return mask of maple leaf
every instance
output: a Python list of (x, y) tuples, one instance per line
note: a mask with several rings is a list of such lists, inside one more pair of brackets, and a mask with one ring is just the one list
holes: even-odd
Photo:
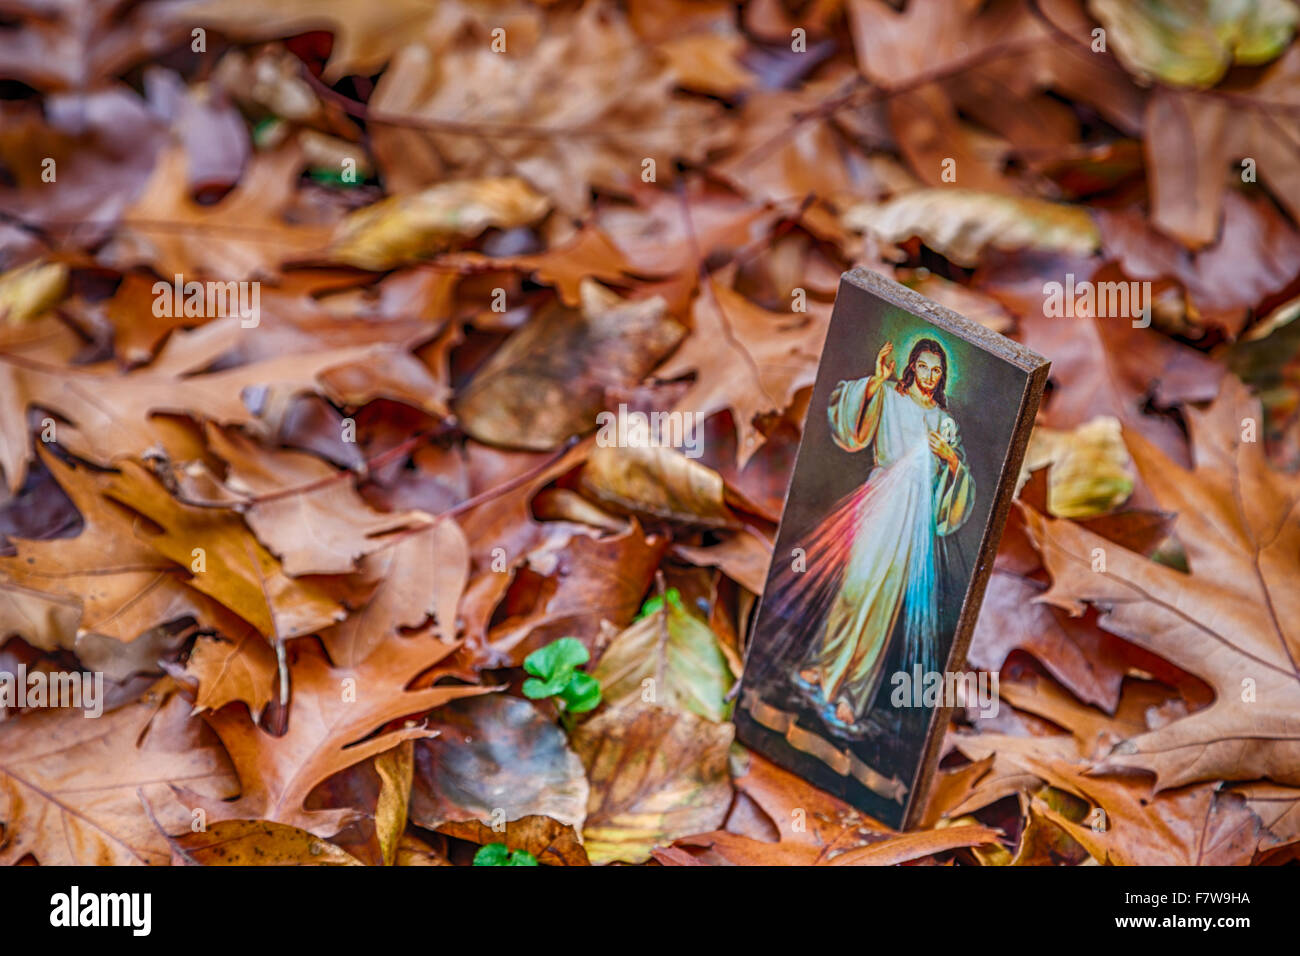
[(729, 409), (737, 425), (737, 462), (743, 467), (766, 440), (753, 421), (762, 414), (783, 412), (792, 402), (796, 392), (813, 384), (830, 314), (828, 305), (809, 301), (807, 313), (778, 313), (765, 310), (711, 277), (693, 305), (693, 333), (655, 373), (664, 380), (695, 373), (695, 381), (676, 404), (677, 410), (694, 412), (702, 418)]
[[(1186, 551), (1190, 574), (1152, 562), (1070, 522), (1026, 512), (1027, 523), (1053, 581), (1041, 599), (1077, 614), (1089, 603), (1100, 610), (1100, 625), (1209, 682), (1217, 694), (1211, 706), (1120, 743), (1102, 765), (1154, 771), (1161, 789), (1203, 780), (1267, 778), (1282, 783), (1300, 783), (1300, 624), (1300, 592), (1292, 586), (1300, 571), (1300, 479), (1270, 469), (1261, 442), (1241, 438), (1261, 421), (1259, 405), (1234, 378), (1225, 378), (1220, 396), (1206, 412), (1189, 409), (1196, 466), (1183, 469), (1136, 432), (1125, 436), (1138, 471), (1164, 509), (1178, 514), (1174, 530)], [(1094, 570), (1099, 554), (1104, 558), (1103, 570)]]
[(354, 666), (334, 668), (320, 651), (299, 645), (289, 669), (293, 692), (288, 731), (278, 738), (255, 726), (244, 709), (233, 705), (204, 716), (227, 750), (242, 787), (237, 801), (214, 802), (187, 791), (182, 796), (206, 807), (211, 820), (260, 819), (294, 826), (326, 838), (335, 833), (357, 814), (351, 809), (307, 810), (303, 804), (310, 792), (328, 777), (406, 740), (430, 736), (436, 732), (414, 725), (370, 736), (389, 722), (426, 711), (454, 699), (484, 693), (486, 689), (478, 686), (439, 686), (410, 691), (404, 689), (409, 682), (453, 652), (457, 647), (425, 636), (387, 640)]

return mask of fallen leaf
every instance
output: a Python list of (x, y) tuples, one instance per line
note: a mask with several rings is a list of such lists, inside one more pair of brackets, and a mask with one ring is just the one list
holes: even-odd
[(416, 742), (416, 776), (411, 808), (411, 820), (420, 826), (479, 843), (503, 842), (511, 848), (527, 850), (543, 863), (585, 865), (587, 858), (581, 844), (582, 824), (586, 816), (589, 788), (580, 759), (568, 747), (564, 732), (530, 702), (499, 694), (453, 702), (440, 709), (432, 726), (440, 732), (437, 738)]
[(1098, 250), (1101, 236), (1087, 208), (1023, 197), (1011, 197), (951, 187), (938, 187), (910, 192), (882, 203), (853, 206), (842, 215), (846, 226), (860, 231), (869, 230), (888, 243), (897, 244), (915, 237), (959, 266), (974, 267), (989, 250), (1014, 252), (1023, 250), (1086, 256)]
[[(240, 798), (230, 802), (199, 801), (211, 820), (258, 819), (291, 825), (324, 837), (334, 836), (358, 811), (347, 808), (308, 811), (303, 804), (310, 792), (328, 777), (410, 739), (430, 736), (433, 731), (414, 725), (370, 736), (389, 722), (429, 710), (455, 699), (482, 693), (484, 688), (473, 686), (436, 686), (413, 691), (404, 690), (411, 680), (446, 657), (456, 647), (424, 636), (388, 640), (355, 666), (332, 668), (321, 652), (298, 644), (289, 671), (293, 695), (288, 730), (283, 736), (272, 736), (252, 723), (244, 709), (232, 705), (204, 716), (224, 745), (241, 783)], [(199, 800), (186, 790), (185, 799)]]
[(572, 744), (586, 768), (592, 789), (583, 834), (588, 856), (595, 865), (618, 861), (636, 863), (649, 859), (653, 848), (689, 834), (711, 830), (722, 824), (731, 795), (726, 756), (735, 732), (731, 725), (713, 723), (688, 712), (675, 712), (636, 701), (607, 710), (578, 726)]
[(668, 599), (663, 607), (640, 619), (616, 636), (602, 654), (592, 675), (601, 685), (602, 703), (613, 708), (626, 701), (646, 701), (674, 711), (688, 711), (713, 722), (723, 722), (730, 709), (725, 698), (734, 681), (718, 640), (707, 624), (687, 609), (680, 600)]
[(473, 238), (489, 227), (508, 228), (527, 225), (541, 218), (549, 210), (549, 201), (519, 178), (464, 180), (440, 184), (410, 195), (391, 196), (351, 214), (339, 227), (326, 255), (339, 262), (379, 272), (424, 258), (448, 248), (455, 241)]
[(214, 823), (209, 829), (170, 838), (174, 862), (184, 865), (215, 866), (362, 866), (361, 862), (338, 847), (298, 828), (264, 820), (227, 820)]
[[(1234, 379), (1227, 378), (1219, 398), (1206, 412), (1189, 411), (1197, 465), (1185, 470), (1136, 433), (1125, 436), (1138, 471), (1165, 509), (1178, 514), (1175, 531), (1186, 550), (1191, 573), (1176, 571), (1121, 548), (1069, 522), (1029, 514), (1028, 524), (1054, 582), (1041, 599), (1077, 614), (1089, 603), (1100, 609), (1100, 626), (1161, 656), (1212, 684), (1217, 697), (1211, 706), (1121, 743), (1107, 759), (1104, 766), (1140, 768), (1154, 772), (1161, 789), (1204, 780), (1266, 778), (1291, 785), (1300, 781), (1300, 748), (1294, 718), (1297, 706), (1294, 660), (1300, 652), (1300, 637), (1292, 631), (1300, 609), (1294, 587), (1296, 554), (1300, 554), (1300, 522), (1295, 519), (1300, 490), (1295, 478), (1270, 469), (1259, 442), (1242, 441), (1242, 429), (1259, 420), (1259, 406)], [(1093, 571), (1097, 553), (1105, 556), (1105, 571)]]
[(466, 431), (477, 440), (512, 448), (539, 450), (553, 449), (569, 437), (596, 429), (598, 413), (605, 407), (605, 390), (638, 382), (680, 339), (684, 330), (665, 312), (665, 303), (658, 297), (640, 301), (625, 300), (592, 281), (582, 285), (583, 304), (579, 311), (555, 304), (512, 335), (457, 396), (454, 408)]
[(0, 796), (7, 807), (0, 864), (14, 864), (30, 853), (44, 866), (164, 864), (169, 858), (167, 842), (145, 810), (145, 800), (169, 831), (190, 828), (190, 809), (172, 796), (167, 782), (179, 782), (218, 801), (230, 791), (229, 769), (218, 750), (200, 744), (195, 726), (178, 740), (159, 726), (185, 720), (188, 706), (174, 691), (162, 690), (91, 720), (79, 709), (47, 709), (0, 723)]
[(807, 312), (774, 313), (761, 308), (720, 282), (709, 280), (692, 307), (693, 329), (691, 336), (655, 373), (661, 380), (695, 373), (694, 383), (676, 404), (676, 410), (692, 413), (700, 420), (723, 410), (731, 410), (737, 426), (737, 463), (743, 467), (763, 443), (765, 437), (753, 421), (761, 414), (782, 412), (792, 404), (796, 392), (813, 384), (830, 313), (825, 305), (809, 301)]

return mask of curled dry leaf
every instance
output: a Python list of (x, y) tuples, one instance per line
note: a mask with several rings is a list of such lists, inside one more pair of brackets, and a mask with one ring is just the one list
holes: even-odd
[(1067, 432), (1042, 426), (1033, 430), (1021, 472), (1021, 485), (1031, 472), (1047, 466), (1047, 510), (1056, 517), (1081, 519), (1108, 513), (1120, 506), (1133, 491), (1133, 478), (1130, 458), (1123, 441), (1120, 421), (1110, 416), (1100, 416)]
[(42, 263), (38, 261), (12, 269), (0, 276), (0, 320), (14, 325), (26, 323), (40, 316), (57, 303), (63, 296), (67, 286), (68, 270), (66, 265), (58, 262)]
[(401, 837), (406, 827), (412, 790), (414, 767), (414, 740), (404, 740), (391, 750), (375, 756), (373, 761), (375, 770), (381, 781), (375, 812), (374, 823), (384, 865), (395, 865)]
[(1167, 0), (1144, 0), (1135, 3), (1122, 0), (1089, 0), (1088, 9), (1102, 24), (1117, 57), (1129, 71), (1148, 80), (1158, 80), (1173, 86), (1213, 87), (1233, 64), (1256, 66), (1276, 58), (1289, 44), (1300, 18), (1300, 9), (1290, 0), (1256, 0), (1239, 4), (1171, 2)]
[(625, 446), (601, 444), (593, 448), (581, 473), (581, 488), (605, 506), (641, 516), (712, 528), (735, 528), (740, 523), (725, 501), (726, 492), (722, 475), (671, 447), (630, 443)]
[(440, 184), (410, 195), (390, 196), (351, 214), (340, 225), (326, 255), (334, 261), (379, 272), (422, 259), (448, 248), (457, 241), (473, 238), (489, 227), (510, 228), (531, 224), (546, 214), (551, 202), (517, 177), (494, 179), (472, 179)]
[(844, 225), (857, 230), (869, 230), (888, 243), (900, 243), (915, 237), (959, 266), (975, 267), (987, 250), (1048, 252), (1087, 256), (1099, 249), (1100, 237), (1097, 226), (1086, 208), (1025, 197), (1014, 197), (949, 187), (937, 187), (910, 192), (880, 204), (865, 204), (852, 207), (843, 214)]

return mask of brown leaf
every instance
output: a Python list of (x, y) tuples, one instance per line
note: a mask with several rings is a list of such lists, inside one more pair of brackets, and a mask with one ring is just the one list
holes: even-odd
[(578, 726), (572, 743), (587, 769), (592, 790), (583, 835), (588, 855), (594, 865), (617, 861), (637, 863), (650, 859), (652, 847), (668, 844), (679, 837), (716, 828), (723, 822), (732, 793), (727, 771), (727, 753), (735, 733), (731, 724), (715, 724), (687, 712), (675, 712), (637, 702), (630, 702), (604, 712)]
[(584, 282), (581, 311), (553, 305), (512, 335), (478, 372), (456, 399), (455, 409), (466, 431), (477, 440), (512, 448), (543, 450), (554, 448), (571, 436), (595, 429), (597, 412), (604, 408), (606, 389), (637, 384), (682, 337), (682, 328), (666, 313), (663, 299), (625, 300), (593, 282)]
[(381, 787), (376, 806), (374, 824), (385, 865), (393, 865), (396, 861), (400, 840), (406, 826), (411, 795), (414, 769), (414, 742), (406, 739), (391, 750), (374, 756), (374, 768), (381, 781)]
[[(1300, 522), (1296, 518), (1300, 487), (1294, 477), (1270, 470), (1260, 442), (1242, 441), (1242, 429), (1259, 420), (1259, 406), (1234, 379), (1226, 379), (1220, 397), (1207, 412), (1190, 411), (1197, 464), (1191, 471), (1180, 467), (1138, 434), (1125, 434), (1136, 466), (1164, 508), (1178, 514), (1175, 530), (1186, 549), (1191, 574), (1185, 574), (1119, 548), (1069, 522), (1029, 514), (1029, 524), (1054, 583), (1042, 599), (1079, 614), (1087, 602), (1101, 609), (1100, 625), (1210, 682), (1217, 694), (1213, 705), (1124, 742), (1108, 757), (1107, 766), (1140, 768), (1155, 772), (1162, 789), (1200, 780), (1268, 778), (1281, 783), (1300, 783), (1300, 744), (1293, 719), (1298, 706), (1295, 663), (1300, 649), (1295, 623), (1300, 617), (1300, 593), (1293, 586), (1300, 547)], [(1106, 562), (1103, 573), (1092, 570), (1098, 547)]]
[(380, 644), (398, 634), (401, 628), (416, 628), (432, 616), (442, 637), (450, 642), (457, 634), (457, 612), (468, 576), (468, 546), (458, 524), (448, 517), (408, 533), (390, 546), (369, 557), (365, 564), (366, 576), (380, 581), (376, 591), (366, 603), (322, 636), (332, 659), (340, 666), (351, 666), (363, 660)]
[[(34, 645), (50, 651), (57, 647), (74, 651), (79, 634), (96, 633), (127, 642), (159, 625), (191, 615), (210, 625), (219, 621), (222, 612), (202, 595), (189, 588), (174, 565), (135, 534), (136, 517), (103, 494), (105, 489), (86, 468), (68, 465), (42, 448), (39, 456), (80, 513), (85, 524), (77, 537), (42, 541), (15, 540), (16, 556), (0, 558), (0, 592), (5, 592), (6, 609), (0, 609), (4, 632), (21, 635)], [(31, 613), (39, 604), (50, 604), (48, 612)], [(187, 550), (185, 566), (193, 560)]]
[(1104, 811), (1104, 818), (1096, 817), (1097, 826), (1077, 824), (1035, 798), (1038, 811), (1084, 846), (1098, 862), (1110, 865), (1245, 865), (1252, 861), (1259, 839), (1259, 821), (1241, 796), (1206, 785), (1153, 794), (1147, 781), (1132, 778), (1114, 779), (1087, 777), (1065, 762), (1050, 763), (1023, 756), (1023, 764), (1051, 784), (1076, 794)]
[(587, 857), (581, 845), (582, 824), (586, 816), (589, 788), (580, 759), (568, 747), (564, 732), (532, 703), (498, 694), (451, 703), (440, 709), (433, 724), (440, 736), (417, 742), (415, 787), (410, 811), (414, 824), (479, 843), (505, 842), (511, 849), (527, 849), (541, 862), (584, 865)]
[(168, 789), (167, 781), (181, 781), (193, 791), (219, 802), (231, 789), (229, 770), (219, 751), (200, 742), (195, 724), (187, 720), (188, 704), (163, 683), (146, 698), (89, 720), (81, 710), (49, 709), (0, 723), (0, 807), (5, 807), (5, 840), (0, 846), (0, 864), (12, 864), (31, 853), (43, 865), (90, 865), (163, 864), (169, 857), (167, 843), (141, 802), (146, 801), (167, 831), (177, 831), (191, 827), (190, 803), (179, 803)]
[[(641, 157), (654, 159), (659, 180), (671, 178), (675, 159), (701, 160), (717, 133), (718, 104), (673, 95), (674, 72), (636, 38), (617, 9), (601, 5), (551, 17), (544, 28), (532, 23), (507, 37), (507, 56), (493, 50), (488, 36), (480, 42), (450, 44), (432, 32), (428, 41), (407, 44), (378, 82), (368, 105), (430, 129), (377, 128), (373, 134), (379, 166), (400, 191), (420, 187), (458, 170), (473, 170), (472, 175), (525, 174), (533, 186), (553, 198), (560, 209), (576, 218), (588, 212), (592, 185), (623, 193), (640, 184)], [(521, 127), (554, 131), (554, 135), (471, 137), (443, 126), (468, 122), (497, 130)], [(472, 102), (465, 98), (466, 83), (475, 90)]]
[(173, 862), (182, 865), (221, 866), (362, 866), (361, 862), (338, 847), (298, 828), (264, 820), (226, 820), (215, 823), (205, 831), (188, 833), (169, 839), (173, 852)]
[(187, 281), (208, 275), (224, 281), (243, 281), (276, 274), (280, 263), (323, 246), (329, 232), (322, 226), (290, 222), (285, 216), (287, 189), (303, 165), (302, 151), (292, 143), (272, 153), (255, 154), (239, 184), (216, 205), (202, 206), (189, 197), (187, 163), (182, 147), (165, 148), (144, 191), (126, 211), (111, 243), (100, 254), (101, 260), (123, 271), (137, 265), (149, 266), (168, 281), (179, 274)]
[(274, 651), (254, 628), (246, 626), (236, 641), (200, 636), (195, 642), (186, 666), (186, 675), (199, 681), (194, 703), (194, 711), (217, 710), (232, 702), (239, 701), (247, 705), (252, 716), (257, 720), (274, 697), (277, 666)]
[(431, 731), (415, 725), (370, 736), (391, 721), (435, 708), (449, 701), (484, 692), (478, 686), (437, 686), (414, 691), (403, 690), (411, 680), (446, 657), (456, 646), (423, 636), (390, 639), (354, 666), (331, 668), (322, 653), (308, 645), (296, 644), (289, 672), (293, 693), (288, 730), (283, 736), (273, 737), (252, 723), (243, 709), (232, 705), (205, 717), (226, 748), (241, 782), (241, 796), (234, 802), (203, 801), (210, 819), (260, 819), (292, 825), (324, 837), (332, 836), (357, 813), (351, 809), (307, 810), (303, 803), (313, 789), (331, 775), (393, 748), (404, 740), (430, 736)]
[(710, 528), (735, 528), (739, 521), (726, 504), (724, 482), (720, 475), (674, 448), (663, 446), (598, 444), (592, 451), (581, 473), (581, 488), (603, 504), (618, 511)]
[(102, 480), (102, 494), (143, 514), (161, 530), (155, 533), (138, 528), (136, 537), (193, 574), (188, 583), (242, 617), (267, 637), (282, 639), (314, 632), (343, 618), (344, 611), (329, 590), (318, 580), (289, 578), (276, 560), (253, 536), (239, 516), (223, 509), (201, 508), (179, 503), (146, 468), (127, 460), (118, 475)]
[(783, 412), (792, 402), (796, 392), (813, 384), (831, 310), (825, 304), (809, 301), (807, 313), (779, 313), (766, 311), (723, 284), (710, 280), (693, 305), (693, 330), (680, 349), (655, 371), (658, 378), (673, 378), (695, 373), (695, 383), (677, 403), (676, 410), (692, 412), (702, 419), (722, 410), (731, 410), (737, 429), (737, 462), (742, 468), (766, 439), (753, 422), (758, 415)]
[[(1171, 401), (1166, 393), (1177, 387), (1180, 398), (1191, 401), (1211, 399), (1222, 374), (1222, 367), (1197, 352), (1153, 330), (1133, 328), (1130, 320), (1121, 318), (1047, 318), (1040, 310), (1022, 315), (1022, 342), (1052, 361), (1051, 380), (1058, 386), (1045, 405), (1044, 423), (1055, 428), (1074, 428), (1100, 415), (1114, 416), (1127, 430), (1140, 432), (1181, 463), (1187, 460), (1185, 439), (1176, 424), (1167, 418), (1142, 412), (1151, 397)], [(1096, 387), (1103, 380), (1107, 387)]]
[(537, 585), (536, 599), (525, 613), (512, 614), (494, 628), (489, 635), (493, 651), (519, 665), (529, 652), (562, 636), (574, 636), (591, 646), (599, 633), (602, 619), (620, 627), (629, 624), (639, 609), (668, 543), (664, 538), (646, 535), (635, 523), (627, 532), (596, 539), (583, 535), (572, 537), (566, 549), (536, 558), (544, 577)]
[(289, 576), (351, 573), (356, 569), (356, 560), (385, 546), (383, 535), (416, 522), (419, 516), (411, 514), (384, 515), (370, 508), (357, 492), (349, 477), (313, 455), (299, 452), (268, 449), (232, 430), (220, 430), (210, 426), (207, 433), (210, 450), (230, 465), (224, 486), (236, 496), (254, 502), (243, 512), (249, 526), (263, 544), (278, 557)]

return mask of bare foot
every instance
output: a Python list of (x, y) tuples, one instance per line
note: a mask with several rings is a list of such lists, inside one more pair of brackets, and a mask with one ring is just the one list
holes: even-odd
[(855, 721), (855, 716), (846, 702), (841, 699), (837, 704), (835, 712), (835, 716), (838, 721), (847, 725), (852, 725)]
[(820, 676), (819, 672), (813, 669), (807, 669), (799, 672), (799, 677), (808, 684), (816, 686), (820, 684)]

